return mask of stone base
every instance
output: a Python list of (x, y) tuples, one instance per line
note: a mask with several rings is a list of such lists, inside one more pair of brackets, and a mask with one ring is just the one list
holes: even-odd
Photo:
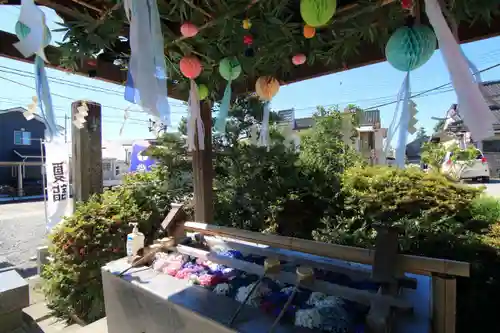
[(22, 326), (22, 309), (29, 306), (29, 284), (14, 270), (4, 272), (0, 273), (0, 332), (7, 332)]

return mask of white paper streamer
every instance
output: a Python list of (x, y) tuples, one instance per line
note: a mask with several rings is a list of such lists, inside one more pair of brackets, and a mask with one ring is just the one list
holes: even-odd
[(401, 117), (399, 122), (398, 143), (395, 156), (396, 164), (399, 168), (404, 168), (405, 164), (406, 149), (406, 145), (408, 136), (408, 127), (410, 119), (410, 76), (409, 71), (404, 80), (402, 88), (403, 93)]
[(187, 124), (188, 146), (188, 151), (192, 151), (197, 150), (195, 142), (197, 135), (198, 141), (198, 150), (205, 150), (204, 137), (204, 128), (203, 123), (201, 118), (200, 103), (198, 93), (197, 86), (194, 80), (191, 80), (189, 102), (189, 118)]
[(402, 100), (403, 100), (404, 94), (405, 85), (405, 81), (404, 80), (402, 85), (403, 86), (401, 86), (396, 99), (396, 105), (394, 113), (393, 118), (389, 127), (385, 144), (384, 152), (384, 156), (388, 156), (388, 152), (391, 147), (392, 142), (394, 135), (399, 127), (399, 122), (396, 120), (400, 119), (399, 114), (400, 105)]
[(434, 29), (442, 55), (450, 73), (452, 83), (457, 95), (460, 115), (475, 141), (479, 141), (494, 136), (493, 124), (495, 119), (482, 95), (478, 85), (475, 81), (468, 64), (448, 25), (447, 24), (437, 0), (425, 0), (426, 8), (426, 13), (430, 22)]
[(35, 5), (34, 0), (22, 0), (21, 3), (20, 15), (18, 21), (27, 26), (30, 30), (29, 34), (14, 45), (22, 55), (26, 58), (36, 54), (42, 58), (46, 63), (47, 61), (44, 51), (45, 31), (46, 26), (45, 21), (45, 15), (43, 11)]
[(269, 102), (264, 103), (263, 117), (262, 124), (259, 139), (259, 145), (264, 147), (268, 147), (269, 141), (269, 119), (270, 107)]

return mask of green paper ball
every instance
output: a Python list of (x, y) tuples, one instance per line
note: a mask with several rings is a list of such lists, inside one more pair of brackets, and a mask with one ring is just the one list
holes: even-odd
[(301, 0), (300, 5), (300, 10), (302, 18), (307, 25), (317, 28), (325, 25), (328, 23), (335, 13), (337, 5), (337, 0)]
[[(20, 40), (25, 38), (30, 32), (31, 30), (29, 27), (22, 23), (18, 21), (15, 26), (15, 32), (17, 36)], [(50, 44), (51, 38), (51, 34), (50, 29), (47, 28), (49, 27), (45, 27), (45, 34), (44, 47), (48, 46)]]
[(385, 50), (387, 61), (396, 69), (407, 72), (417, 69), (426, 63), (432, 56), (436, 48), (437, 40), (433, 31), (430, 27), (422, 25), (416, 25), (411, 27), (404, 26), (396, 30), (390, 38), (386, 46)]
[(197, 87), (198, 94), (199, 98), (199, 100), (203, 100), (207, 98), (209, 93), (208, 87), (204, 84), (199, 84)]
[(220, 74), (225, 80), (230, 81), (234, 80), (240, 76), (242, 69), (240, 64), (237, 58), (233, 57), (228, 57), (221, 60), (219, 66), (219, 72)]

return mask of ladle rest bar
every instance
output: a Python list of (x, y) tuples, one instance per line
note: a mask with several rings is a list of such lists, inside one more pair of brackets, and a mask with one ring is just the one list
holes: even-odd
[[(267, 245), (273, 247), (301, 252), (319, 256), (367, 265), (372, 265), (374, 260), (375, 251), (361, 248), (330, 244), (289, 237), (257, 233), (238, 229), (195, 222), (186, 222), (184, 225), (184, 230), (198, 232), (202, 234), (236, 239), (257, 244)], [(452, 276), (470, 277), (470, 263), (408, 255), (398, 254), (398, 268), (403, 272), (425, 275), (431, 275), (438, 274)]]

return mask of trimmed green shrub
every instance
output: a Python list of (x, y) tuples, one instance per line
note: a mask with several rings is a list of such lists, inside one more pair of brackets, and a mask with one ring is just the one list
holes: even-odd
[(463, 333), (488, 331), (496, 325), (496, 311), (500, 297), (500, 223), (493, 222), (497, 217), (495, 209), (497, 204), (495, 199), (479, 195), (483, 190), (448, 181), (442, 176), (436, 173), (427, 174), (417, 169), (410, 168), (404, 170), (385, 167), (351, 168), (343, 176), (341, 194), (345, 203), (344, 210), (339, 216), (324, 218), (324, 227), (313, 233), (315, 239), (326, 242), (372, 248), (376, 234), (371, 224), (378, 222), (398, 226), (401, 233), (399, 240), (400, 251), (403, 253), (468, 262), (471, 264), (471, 277), (457, 279), (457, 333)]
[(372, 227), (372, 223), (385, 223), (389, 225), (401, 225), (408, 230), (412, 225), (417, 231), (428, 229), (438, 232), (442, 229), (448, 230), (463, 227), (463, 223), (470, 220), (471, 216), (468, 209), (471, 201), (477, 197), (482, 190), (451, 182), (441, 175), (436, 173), (426, 173), (414, 168), (402, 169), (380, 166), (375, 167), (357, 167), (349, 169), (343, 174), (342, 181), (341, 199), (343, 203), (343, 208), (339, 215), (326, 217), (323, 221), (325, 228), (314, 231), (314, 237), (321, 241), (348, 243), (365, 246), (367, 241), (374, 239), (375, 233)]
[(473, 200), (471, 204), (469, 209), (471, 215), (474, 220), (483, 221), (489, 224), (493, 223), (500, 222), (500, 200), (494, 197), (486, 195), (483, 195)]

